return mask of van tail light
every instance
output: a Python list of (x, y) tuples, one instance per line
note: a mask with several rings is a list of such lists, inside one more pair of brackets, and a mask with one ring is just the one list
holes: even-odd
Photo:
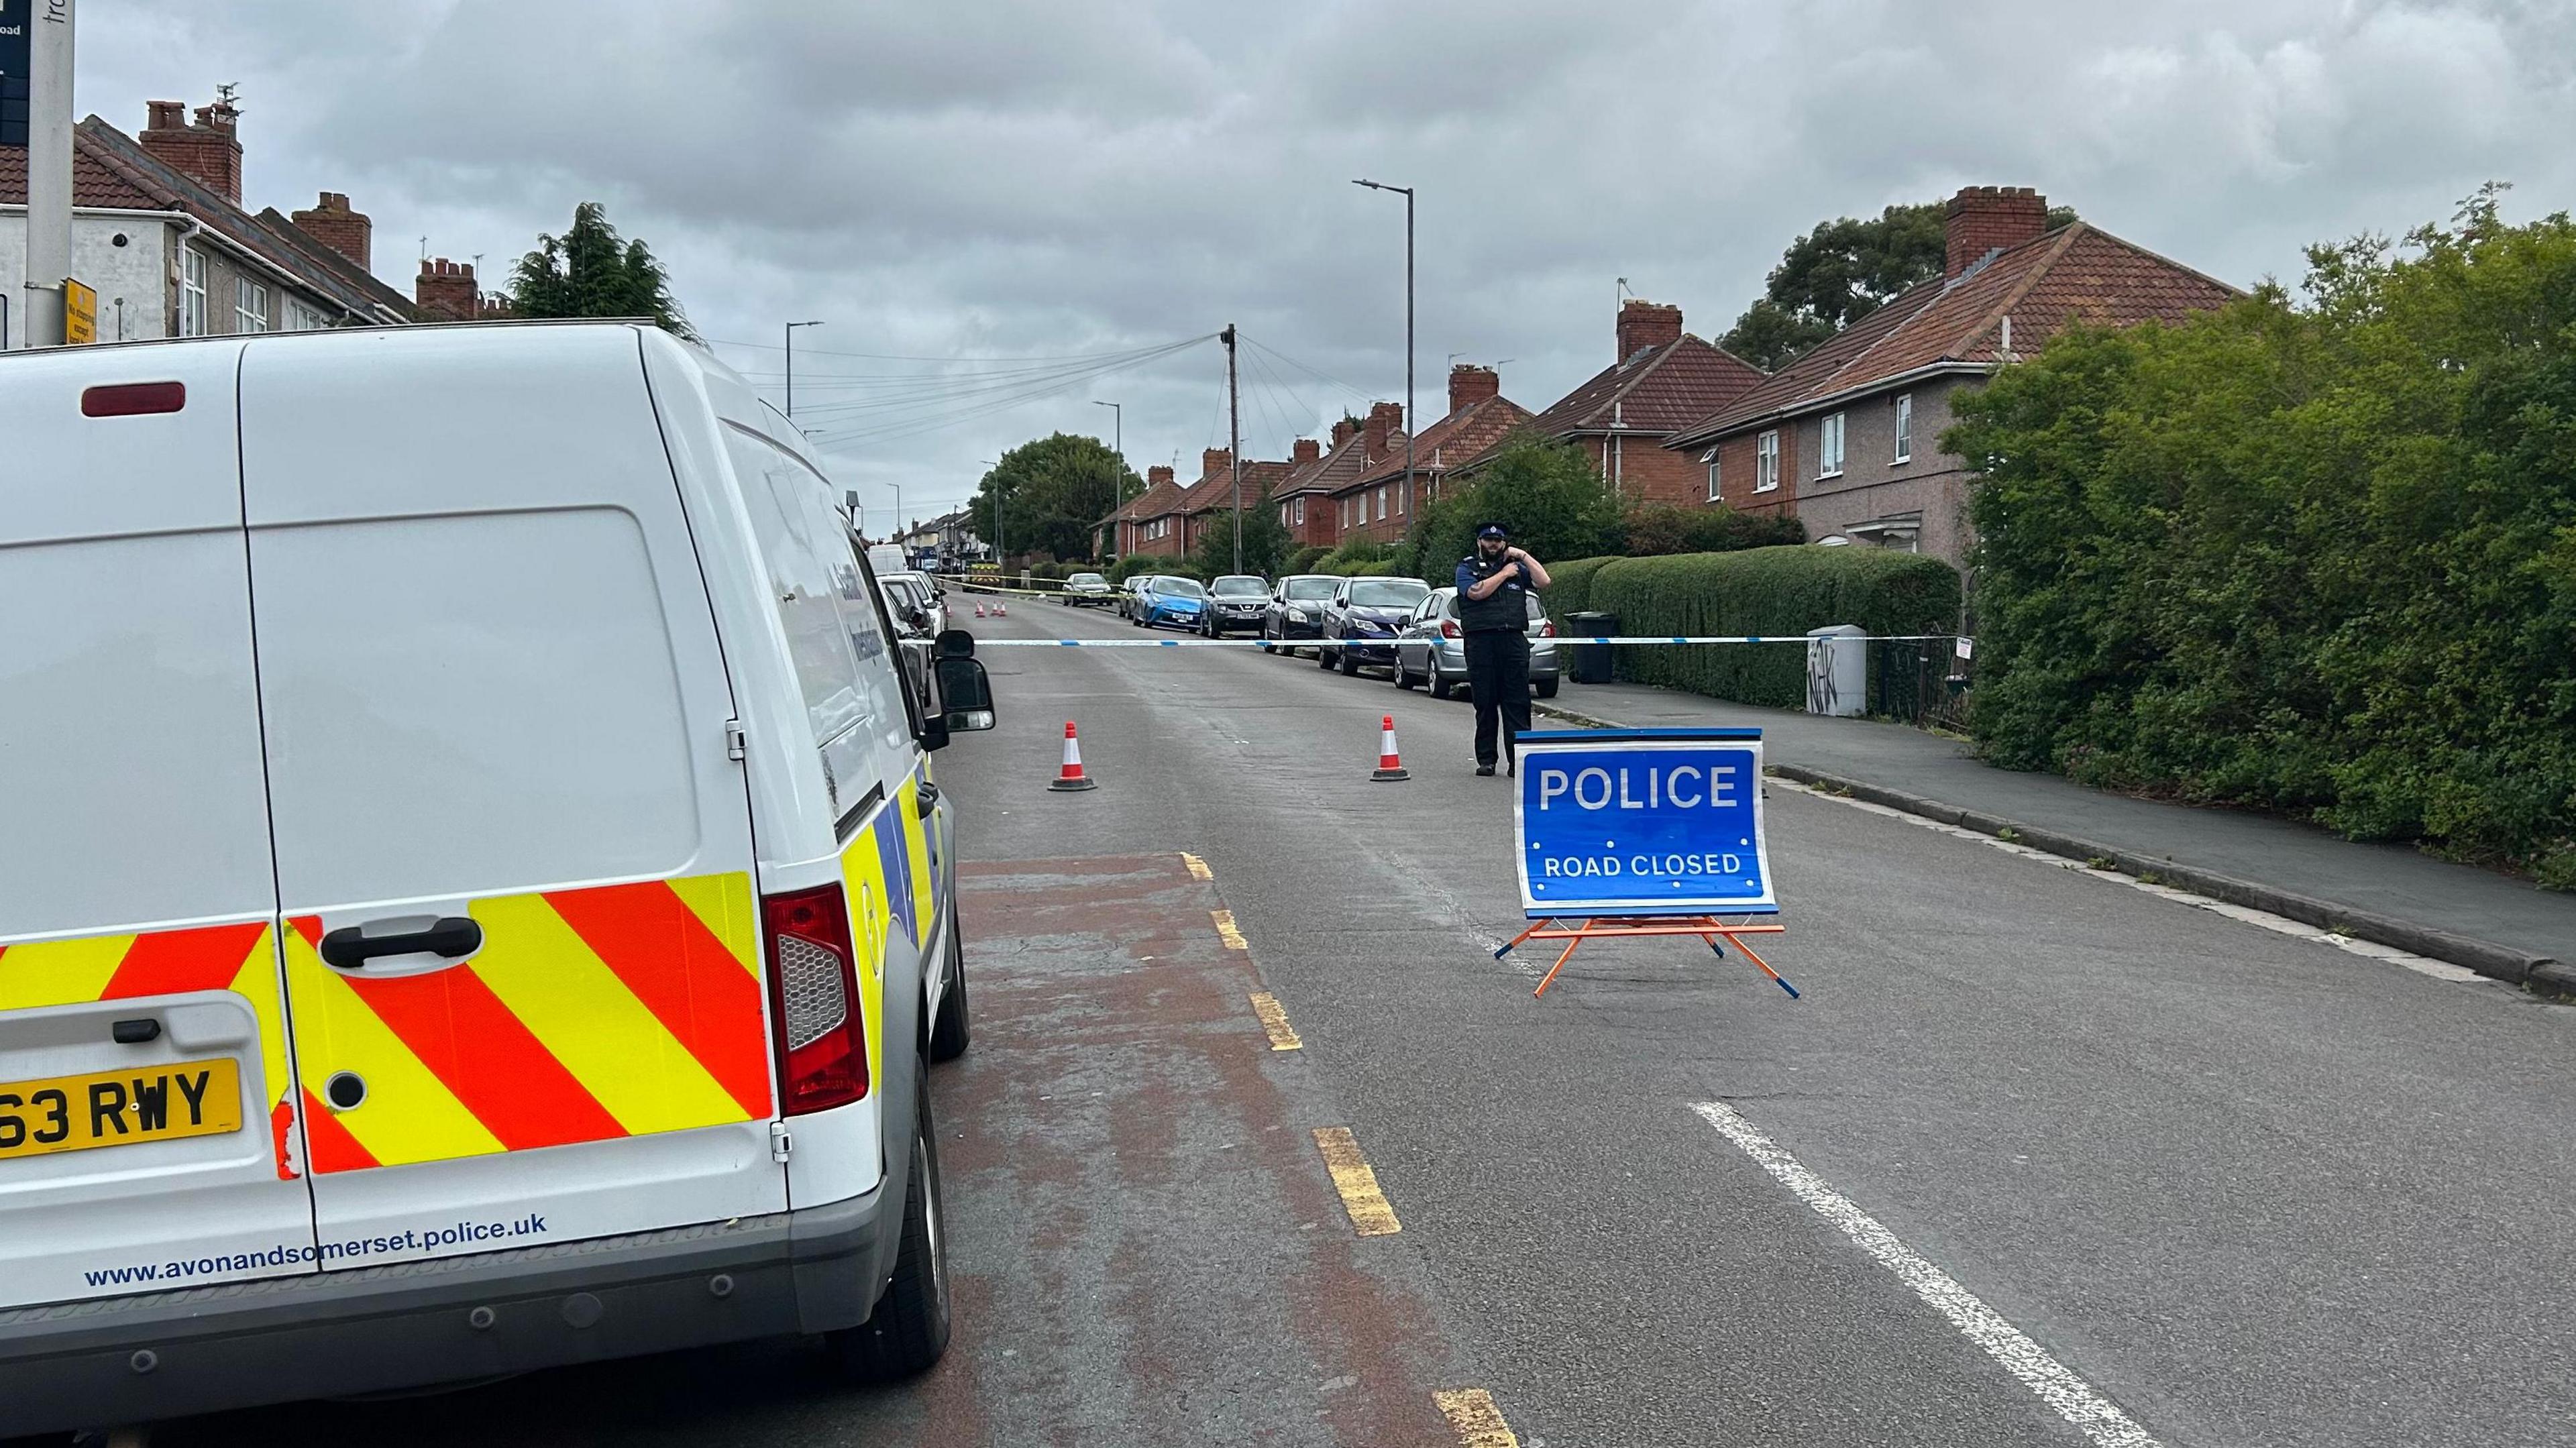
[(1557, 635), (1552, 620), (1542, 620), (1539, 625), (1536, 636), (1542, 638), (1552, 638)]
[(176, 381), (94, 386), (84, 389), (81, 398), (83, 416), (97, 418), (177, 413), (184, 409), (186, 396), (184, 383)]
[(777, 1035), (782, 1114), (792, 1116), (826, 1110), (864, 1099), (870, 1087), (864, 1022), (844, 888), (837, 884), (764, 897), (763, 911), (770, 970), (770, 994)]
[(1444, 620), (1440, 627), (1440, 633), (1443, 638), (1450, 639), (1460, 639), (1462, 635), (1460, 624), (1454, 620)]

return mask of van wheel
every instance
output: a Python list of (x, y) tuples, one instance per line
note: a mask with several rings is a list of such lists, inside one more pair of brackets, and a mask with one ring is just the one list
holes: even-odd
[(1560, 679), (1552, 677), (1537, 681), (1533, 685), (1533, 690), (1536, 697), (1544, 699), (1553, 699), (1559, 694)]
[(970, 1006), (962, 950), (962, 928), (955, 917), (952, 902), (945, 967), (947, 979), (941, 1005), (934, 1023), (928, 1047), (929, 1059), (935, 1062), (953, 1061), (965, 1052), (971, 1040)]
[(935, 1128), (930, 1107), (926, 1064), (915, 1058), (921, 1086), (898, 1256), (891, 1281), (865, 1324), (831, 1335), (830, 1348), (839, 1366), (852, 1377), (872, 1381), (888, 1381), (917, 1375), (939, 1361), (948, 1343), (952, 1327), (943, 1192), (940, 1180)]

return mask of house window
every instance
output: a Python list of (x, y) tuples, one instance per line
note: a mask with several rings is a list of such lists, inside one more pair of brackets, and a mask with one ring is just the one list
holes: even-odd
[(1411, 486), (1411, 481), (1410, 477), (1398, 486), (1397, 503), (1397, 512), (1400, 517), (1408, 512)]
[(1757, 440), (1756, 474), (1754, 491), (1758, 493), (1776, 490), (1779, 485), (1779, 433), (1775, 430), (1762, 432)]
[(243, 281), (236, 285), (236, 333), (260, 333), (270, 330), (269, 289), (266, 285)]
[(1819, 428), (1818, 463), (1817, 477), (1822, 478), (1838, 476), (1843, 472), (1845, 414), (1836, 413), (1822, 419)]
[(1294, 517), (1292, 525), (1302, 527), (1306, 521), (1306, 500), (1302, 497), (1293, 500)]
[(204, 256), (195, 250), (183, 248), (183, 293), (182, 336), (207, 336), (208, 314), (206, 270)]
[(1383, 521), (1388, 515), (1389, 489), (1386, 485), (1381, 485), (1376, 491), (1376, 518)]
[(1289, 525), (1291, 512), (1290, 506), (1284, 502), (1279, 505), (1278, 512), (1279, 520), (1283, 527)]
[(1911, 461), (1911, 445), (1912, 402), (1910, 393), (1897, 395), (1894, 401), (1894, 462), (1901, 463)]
[(1719, 450), (1713, 447), (1702, 455), (1702, 460), (1707, 466), (1707, 485), (1706, 500), (1712, 503), (1721, 501), (1721, 475)]

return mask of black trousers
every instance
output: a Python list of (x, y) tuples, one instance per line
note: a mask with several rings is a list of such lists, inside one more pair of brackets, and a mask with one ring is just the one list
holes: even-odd
[(1475, 750), (1478, 765), (1489, 766), (1497, 761), (1497, 726), (1516, 732), (1530, 729), (1529, 663), (1531, 651), (1527, 637), (1520, 630), (1468, 632), (1463, 643), (1476, 719)]

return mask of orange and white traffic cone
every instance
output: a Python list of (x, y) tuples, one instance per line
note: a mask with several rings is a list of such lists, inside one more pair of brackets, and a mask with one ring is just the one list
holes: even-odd
[(1096, 789), (1096, 781), (1085, 774), (1080, 755), (1075, 725), (1073, 721), (1066, 722), (1060, 774), (1049, 786), (1052, 791), (1067, 792)]
[(1409, 778), (1409, 772), (1401, 766), (1392, 715), (1382, 716), (1382, 731), (1379, 763), (1371, 778), (1374, 782), (1402, 781)]
[(998, 600), (993, 607), (993, 612), (996, 617), (1008, 617), (1006, 603)]
[(974, 617), (981, 619), (986, 617), (986, 610), (979, 600), (974, 607)]

